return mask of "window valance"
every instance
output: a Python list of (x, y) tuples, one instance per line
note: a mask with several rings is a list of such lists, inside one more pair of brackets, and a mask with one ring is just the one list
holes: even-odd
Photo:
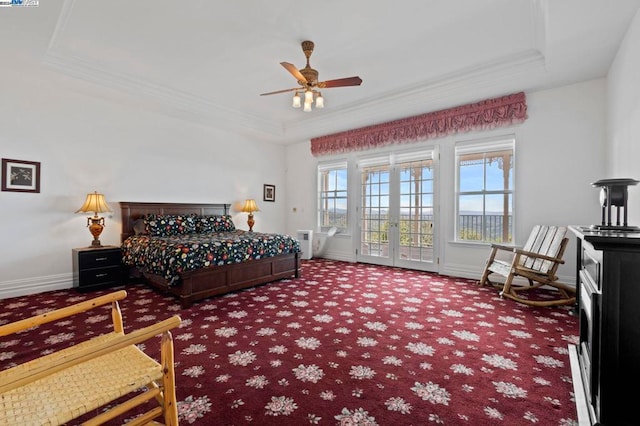
[(441, 137), (452, 134), (506, 126), (526, 121), (527, 115), (527, 106), (524, 92), (518, 93), (443, 110), (375, 125), (311, 139), (311, 151), (314, 156), (343, 153), (353, 151), (371, 149), (388, 145)]

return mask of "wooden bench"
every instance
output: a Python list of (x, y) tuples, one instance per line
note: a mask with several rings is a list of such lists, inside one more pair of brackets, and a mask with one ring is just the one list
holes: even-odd
[[(155, 399), (153, 407), (126, 425), (178, 425), (178, 419), (175, 386), (173, 343), (169, 330), (179, 326), (182, 320), (176, 315), (150, 326), (125, 334), (122, 317), (118, 301), (126, 298), (126, 291), (122, 290), (43, 314), (0, 326), (0, 337), (69, 317), (110, 303), (114, 331), (87, 340), (70, 347), (48, 354), (0, 372), (0, 425), (62, 425), (130, 394), (131, 398), (86, 421), (84, 425), (99, 425), (128, 412), (134, 408)], [(159, 363), (145, 354), (136, 345), (161, 334), (161, 359)], [(157, 419), (165, 421), (160, 424)]]

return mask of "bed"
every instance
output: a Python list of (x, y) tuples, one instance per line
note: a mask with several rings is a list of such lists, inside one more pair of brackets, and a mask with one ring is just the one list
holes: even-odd
[[(187, 308), (199, 300), (286, 278), (299, 277), (299, 261), (300, 249), (299, 242), (293, 238), (282, 234), (272, 234), (235, 230), (229, 215), (230, 204), (120, 202), (122, 223), (121, 244), (123, 251), (123, 262), (128, 269), (130, 277), (137, 277), (158, 290), (172, 294), (178, 298), (183, 308)], [(177, 241), (178, 234), (158, 235), (166, 239), (162, 242), (154, 241), (154, 229), (163, 229), (161, 225), (149, 231), (151, 225), (164, 222), (159, 219), (194, 217), (198, 221), (196, 235), (188, 235), (188, 242)], [(180, 260), (180, 256), (175, 256), (176, 250), (183, 250), (191, 256), (195, 250), (210, 245), (207, 257), (197, 261), (195, 266), (184, 264), (175, 268), (176, 259)], [(154, 256), (173, 252), (173, 258), (166, 260), (156, 260), (147, 264), (152, 252)], [(172, 220), (170, 230), (182, 229), (191, 226), (191, 222), (180, 223), (178, 228)], [(216, 242), (202, 243), (208, 231), (217, 238)], [(220, 254), (214, 253), (212, 246), (223, 246), (227, 252)], [(239, 240), (244, 246), (242, 254), (237, 253), (241, 250), (233, 248)], [(155, 244), (155, 249), (138, 247), (142, 243), (149, 245)], [(278, 247), (270, 248), (274, 240)], [(142, 255), (143, 250), (152, 250)]]

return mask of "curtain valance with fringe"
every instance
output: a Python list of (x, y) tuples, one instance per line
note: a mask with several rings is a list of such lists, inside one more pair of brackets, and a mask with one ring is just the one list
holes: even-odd
[(388, 145), (441, 137), (452, 134), (506, 126), (526, 121), (527, 115), (527, 106), (524, 92), (518, 93), (443, 110), (375, 125), (311, 139), (311, 151), (314, 156), (328, 155), (360, 150), (372, 149)]

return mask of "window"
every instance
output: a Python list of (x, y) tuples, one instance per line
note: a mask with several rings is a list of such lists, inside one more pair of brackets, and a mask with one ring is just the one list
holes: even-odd
[(318, 191), (319, 195), (318, 224), (320, 231), (326, 231), (332, 227), (336, 227), (340, 231), (345, 231), (348, 226), (348, 176), (347, 161), (338, 163), (324, 164), (318, 165)]
[(489, 242), (511, 243), (513, 239), (513, 206), (514, 184), (514, 149), (515, 141), (514, 136), (497, 139), (461, 143), (457, 144), (455, 149), (456, 167), (456, 241)]

